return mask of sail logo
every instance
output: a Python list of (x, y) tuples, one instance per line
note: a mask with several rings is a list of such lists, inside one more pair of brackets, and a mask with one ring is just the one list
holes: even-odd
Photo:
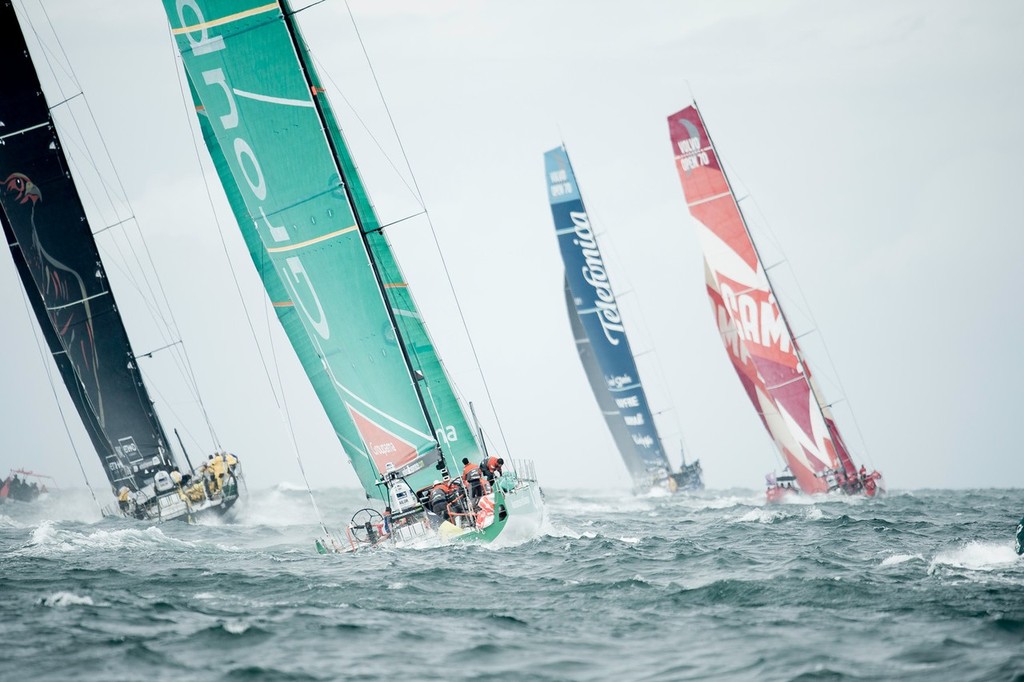
[(708, 152), (702, 149), (700, 144), (700, 140), (698, 136), (693, 136), (676, 142), (681, 156), (680, 161), (680, 165), (683, 171), (688, 172), (697, 168), (710, 165), (710, 158)]
[(645, 435), (633, 434), (632, 439), (635, 444), (645, 448), (649, 448), (653, 447), (654, 443), (654, 439), (649, 435)]
[(624, 421), (626, 425), (631, 426), (642, 426), (646, 423), (644, 417), (642, 413), (638, 413), (634, 415), (624, 415)]
[(634, 378), (627, 374), (610, 377), (605, 377), (609, 388), (613, 390), (619, 390), (634, 383)]
[(617, 346), (624, 334), (624, 328), (614, 295), (611, 288), (602, 258), (590, 225), (587, 213), (574, 211), (569, 213), (574, 225), (575, 238), (572, 243), (579, 246), (584, 259), (583, 278), (594, 290), (596, 297), (594, 304), (604, 335), (611, 345)]
[(549, 185), (551, 198), (555, 198), (573, 194), (573, 185), (568, 179), (567, 169), (561, 169), (549, 173)]
[[(720, 285), (722, 304), (729, 318), (736, 323), (732, 327), (732, 338), (728, 340), (733, 346), (739, 341), (750, 342), (786, 354), (793, 354), (792, 343), (786, 325), (773, 295), (767, 291), (750, 289), (738, 294), (728, 282), (722, 281)], [(722, 329), (721, 313), (719, 327)]]
[(633, 395), (622, 398), (615, 399), (615, 402), (618, 408), (622, 409), (635, 408), (640, 408), (638, 395)]
[(135, 463), (141, 459), (140, 451), (132, 435), (118, 440), (118, 444), (114, 448), (116, 455), (129, 463)]
[[(247, 186), (251, 196), (245, 201), (253, 216), (254, 227), (259, 229), (261, 220), (271, 239), (276, 243), (289, 242), (291, 237), (285, 225), (273, 225), (264, 207), (270, 189), (256, 154), (247, 140), (239, 134), (229, 139), (241, 123), (235, 90), (228, 81), (223, 69), (218, 67), (201, 71), (201, 79), (194, 79), (197, 91), (203, 83), (207, 86), (207, 96), (200, 98), (206, 109), (211, 124), (218, 123), (223, 133), (217, 136), (226, 157), (233, 151), (237, 169), (231, 169), (240, 190)], [(284, 263), (274, 259), (291, 299), (302, 312), (307, 322), (320, 337), (326, 340), (330, 337), (329, 324), (313, 283), (309, 278), (300, 257), (296, 255), (284, 258)], [(210, 29), (218, 22), (208, 22), (196, 0), (176, 0), (179, 21), (194, 58), (215, 53), (227, 49), (223, 36), (210, 35)], [(218, 108), (209, 104), (219, 99), (224, 103)], [(193, 16), (189, 22), (185, 19), (186, 7)]]

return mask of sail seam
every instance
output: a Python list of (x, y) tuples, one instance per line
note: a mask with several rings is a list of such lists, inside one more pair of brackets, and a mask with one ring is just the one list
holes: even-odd
[(277, 253), (290, 251), (321, 242), (359, 229), (357, 225), (353, 225), (346, 228), (330, 233), (302, 242), (285, 246), (277, 247), (270, 247), (266, 249), (269, 253)]
[(269, 4), (253, 8), (217, 19), (210, 20), (199, 24), (172, 29), (172, 34), (179, 35), (224, 25), (229, 23), (277, 9), (279, 9), (279, 4), (275, 2)]
[(259, 94), (237, 89), (233, 89), (233, 93), (238, 96), (244, 98), (267, 103), (310, 108), (315, 108), (315, 103), (311, 100), (300, 100), (288, 98), (283, 98)]
[(730, 192), (727, 191), (713, 196), (698, 200), (687, 204), (689, 207), (693, 207), (699, 205), (721, 198), (730, 196)]

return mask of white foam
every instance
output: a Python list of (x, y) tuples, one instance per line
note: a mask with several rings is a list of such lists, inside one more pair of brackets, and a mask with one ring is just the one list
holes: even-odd
[(881, 567), (893, 566), (905, 563), (909, 561), (916, 560), (924, 561), (923, 555), (919, 554), (897, 554), (884, 558), (880, 564)]
[(407, 587), (407, 583), (399, 581), (397, 582), (390, 583), (386, 586), (388, 590), (401, 590)]
[(928, 573), (932, 574), (938, 567), (947, 566), (976, 571), (990, 571), (1011, 566), (1020, 560), (1009, 543), (984, 543), (972, 541), (954, 550), (938, 552), (929, 564)]
[(636, 537), (622, 537), (617, 539), (620, 541), (627, 544), (638, 544), (640, 541), (640, 539)]
[(93, 600), (87, 596), (80, 596), (70, 592), (65, 591), (61, 591), (53, 594), (40, 600), (40, 605), (51, 607), (65, 607), (75, 605), (94, 605)]
[(97, 549), (106, 550), (133, 549), (163, 545), (171, 545), (181, 547), (196, 547), (194, 543), (179, 540), (167, 537), (159, 528), (152, 526), (145, 529), (134, 528), (114, 530), (100, 530), (90, 533), (59, 529), (55, 526), (53, 521), (45, 521), (33, 530), (28, 545), (18, 552), (27, 553), (61, 553)]
[(813, 507), (808, 510), (806, 516), (808, 520), (820, 520), (826, 517), (825, 513), (819, 507)]
[(240, 621), (226, 621), (223, 625), (224, 630), (232, 634), (242, 634), (248, 630), (250, 626), (247, 624)]
[(754, 523), (769, 524), (788, 515), (780, 510), (756, 508), (750, 510), (738, 518), (731, 520), (730, 523)]

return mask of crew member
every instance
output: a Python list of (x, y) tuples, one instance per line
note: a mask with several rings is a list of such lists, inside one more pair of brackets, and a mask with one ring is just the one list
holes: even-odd
[(449, 518), (447, 509), (448, 503), (448, 485), (439, 480), (435, 480), (428, 498), (428, 508), (435, 514), (446, 520)]
[(470, 503), (473, 504), (482, 497), (484, 493), (481, 470), (479, 466), (470, 462), (468, 458), (462, 458), (462, 464), (464, 465), (463, 476), (470, 498)]
[(487, 478), (489, 483), (493, 484), (495, 477), (502, 475), (502, 467), (505, 461), (501, 458), (497, 458), (492, 456), (481, 462), (480, 468)]
[(122, 486), (118, 492), (118, 505), (121, 512), (127, 515), (129, 508), (129, 498), (130, 492), (128, 486)]

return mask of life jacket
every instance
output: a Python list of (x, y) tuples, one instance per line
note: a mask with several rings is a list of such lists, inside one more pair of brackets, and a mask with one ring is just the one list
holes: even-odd
[(447, 502), (447, 487), (445, 483), (436, 484), (431, 491), (428, 499), (431, 507), (440, 502)]
[(481, 462), (480, 468), (485, 471), (492, 474), (496, 472), (496, 470), (500, 468), (497, 457), (489, 457)]
[(481, 475), (480, 466), (470, 463), (464, 467), (463, 476), (467, 481), (476, 481), (480, 479)]

